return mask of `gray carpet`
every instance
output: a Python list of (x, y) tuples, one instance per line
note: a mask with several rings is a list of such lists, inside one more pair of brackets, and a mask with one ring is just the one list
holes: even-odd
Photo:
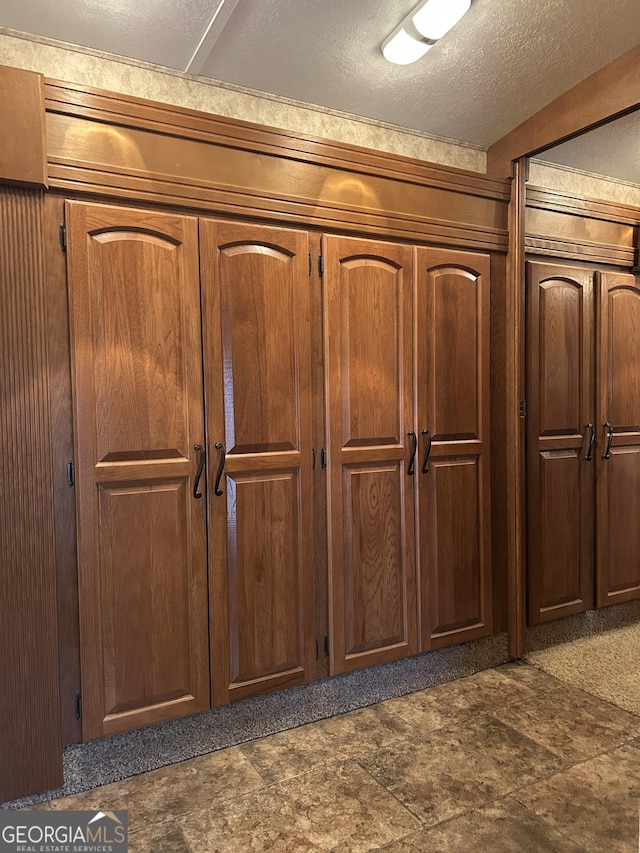
[[(557, 678), (624, 709), (640, 715), (640, 603), (634, 602), (630, 604), (582, 615), (572, 620), (564, 620), (544, 626), (538, 626), (530, 632), (530, 646), (537, 645), (525, 658), (529, 663)], [(588, 636), (577, 636), (585, 631)], [(554, 640), (559, 644), (550, 645)]]
[(82, 744), (69, 745), (63, 752), (64, 785), (60, 789), (0, 805), (0, 809), (16, 808), (38, 804), (46, 800), (77, 793), (166, 765), (360, 708), (472, 674), (508, 661), (506, 634), (500, 634), (480, 640), (417, 655), (409, 658), (346, 674), (339, 675), (199, 713), (195, 715)]

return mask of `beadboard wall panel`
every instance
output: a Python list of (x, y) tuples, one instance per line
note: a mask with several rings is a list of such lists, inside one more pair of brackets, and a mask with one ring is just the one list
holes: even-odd
[(2, 487), (0, 506), (0, 614), (0, 802), (58, 787), (63, 782), (59, 710), (57, 626), (47, 348), (45, 274), (42, 219), (44, 195), (39, 191), (1, 187), (0, 192), (0, 412), (0, 472)]

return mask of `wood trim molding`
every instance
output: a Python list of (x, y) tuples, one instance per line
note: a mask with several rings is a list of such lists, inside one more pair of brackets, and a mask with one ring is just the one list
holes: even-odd
[(488, 151), (488, 173), (497, 176), (505, 176), (510, 174), (512, 162), (525, 155), (531, 155), (551, 146), (634, 110), (640, 108), (640, 44), (594, 73), (554, 100), (491, 146)]
[(507, 501), (508, 629), (508, 648), (511, 658), (521, 658), (526, 652), (526, 589), (524, 488), (525, 480), (525, 455), (524, 419), (519, 416), (519, 403), (524, 397), (524, 355), (525, 351), (524, 322), (524, 267), (526, 176), (527, 160), (522, 158), (515, 163), (509, 219), (511, 240), (507, 263), (506, 317), (507, 338), (506, 343), (506, 408), (507, 414), (506, 435)]
[(508, 247), (508, 229), (448, 221), (438, 218), (329, 202), (309, 197), (275, 193), (266, 194), (248, 187), (242, 188), (210, 182), (120, 168), (116, 170), (104, 166), (63, 158), (51, 158), (49, 164), (50, 188), (67, 192), (103, 195), (133, 203), (150, 203), (201, 211), (209, 211), (271, 221), (282, 224), (311, 226), (348, 233), (379, 235), (414, 241), (434, 241), (444, 246), (462, 245), (486, 251), (506, 252)]
[(599, 200), (579, 195), (571, 195), (537, 186), (527, 185), (526, 204), (528, 208), (538, 208), (585, 216), (589, 218), (634, 225), (640, 224), (640, 208), (620, 203)]
[(45, 102), (47, 112), (97, 120), (111, 125), (150, 130), (158, 133), (297, 160), (368, 175), (390, 178), (422, 186), (437, 187), (501, 201), (509, 201), (509, 186), (504, 180), (483, 174), (430, 163), (407, 157), (269, 127), (139, 98), (45, 78)]
[(633, 268), (636, 253), (633, 247), (610, 246), (585, 242), (579, 242), (569, 239), (553, 239), (527, 234), (525, 240), (525, 247), (528, 254), (582, 261)]
[(47, 187), (47, 181), (44, 92), (44, 77), (38, 73), (0, 65), (0, 118), (3, 129), (2, 145), (0, 147), (0, 182), (40, 187)]
[(525, 247), (529, 254), (546, 256), (633, 268), (636, 251), (637, 227), (640, 222), (640, 209), (629, 205), (599, 200), (528, 185), (526, 193), (526, 224)]

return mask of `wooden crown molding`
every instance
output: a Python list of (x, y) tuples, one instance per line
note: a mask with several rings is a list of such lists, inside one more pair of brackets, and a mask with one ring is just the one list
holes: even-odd
[(447, 189), (494, 200), (509, 202), (510, 193), (508, 183), (503, 179), (452, 167), (428, 163), (414, 158), (378, 151), (346, 143), (332, 141), (171, 105), (45, 78), (45, 100), (47, 112), (97, 120), (111, 125), (150, 130), (158, 133), (271, 155), (373, 176), (389, 178), (416, 185)]

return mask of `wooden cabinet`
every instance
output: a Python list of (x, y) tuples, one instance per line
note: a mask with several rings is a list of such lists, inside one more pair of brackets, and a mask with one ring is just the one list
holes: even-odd
[(528, 519), (527, 541), (528, 622), (534, 624), (589, 609), (594, 605), (594, 490), (597, 449), (590, 444), (595, 437), (593, 273), (589, 269), (528, 262), (526, 271), (527, 303), (527, 493)]
[(597, 341), (597, 420), (599, 444), (597, 484), (597, 603), (599, 607), (640, 597), (640, 279), (629, 274), (597, 272), (596, 277), (596, 290), (599, 299)]
[[(485, 255), (331, 236), (322, 237), (323, 280), (314, 274), (310, 248), (319, 249), (318, 237), (305, 231), (68, 202), (69, 251), (68, 256), (76, 446), (83, 737), (93, 738), (314, 679), (318, 652), (315, 609), (317, 553), (314, 549), (314, 476), (326, 479), (330, 672), (348, 671), (491, 633), (488, 389), (489, 258)], [(311, 340), (323, 338), (325, 417), (314, 395)], [(325, 425), (326, 448), (313, 445)]]
[(416, 468), (418, 491), (418, 542), (422, 649), (428, 649), (477, 638), (492, 633), (490, 474), (489, 455), (489, 311), (490, 256), (433, 248), (416, 249), (417, 290), (416, 301), (416, 387), (417, 411), (416, 426), (421, 446)]
[(413, 277), (412, 249), (406, 246), (328, 236), (323, 240), (325, 309), (324, 313), (328, 463), (328, 515), (331, 672), (341, 672), (407, 656), (417, 651), (414, 521), (414, 480), (408, 468), (414, 426), (413, 383)]
[(489, 255), (328, 237), (325, 241), (325, 316), (329, 475), (330, 589), (334, 672), (411, 654), (413, 650), (434, 648), (487, 635), (492, 632), (490, 547), (489, 384)]
[(189, 217), (70, 202), (67, 207), (69, 285), (74, 409), (83, 718), (83, 738), (89, 739), (200, 710), (209, 706), (205, 501), (193, 496), (197, 460), (193, 447), (204, 442), (197, 220)]
[(640, 597), (640, 500), (637, 486), (640, 481), (640, 384), (637, 367), (640, 363), (640, 288), (631, 274), (596, 272), (590, 269), (548, 264), (527, 263), (527, 395), (528, 399), (527, 456), (528, 621), (530, 625), (589, 609)]
[(203, 220), (201, 226), (204, 345), (207, 415), (210, 598), (213, 704), (311, 680), (315, 673), (315, 650), (311, 382), (308, 237), (305, 232)]

